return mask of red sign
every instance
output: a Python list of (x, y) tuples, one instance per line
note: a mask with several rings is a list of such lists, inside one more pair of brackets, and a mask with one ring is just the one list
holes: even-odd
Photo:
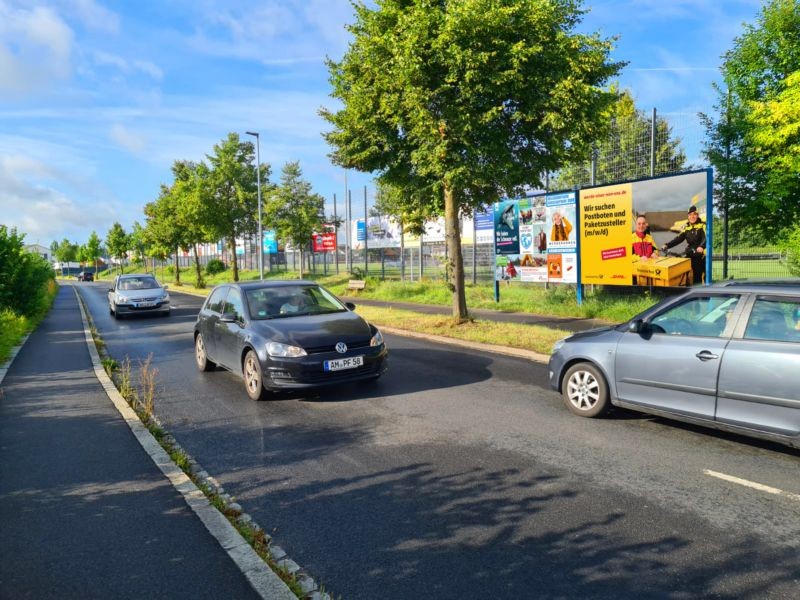
[(323, 234), (313, 234), (312, 238), (313, 240), (313, 252), (333, 252), (336, 248), (336, 233), (325, 233)]

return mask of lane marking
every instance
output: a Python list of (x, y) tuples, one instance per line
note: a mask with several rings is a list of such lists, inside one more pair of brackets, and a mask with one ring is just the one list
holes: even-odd
[(709, 470), (704, 470), (704, 474), (726, 481), (771, 494), (781, 496), (796, 501), (800, 501), (800, 495), (762, 484), (761, 484), (722, 473)]

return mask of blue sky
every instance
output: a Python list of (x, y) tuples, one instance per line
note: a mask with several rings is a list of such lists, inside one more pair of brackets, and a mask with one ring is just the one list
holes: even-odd
[[(128, 229), (136, 219), (143, 223), (142, 206), (157, 197), (161, 183), (171, 183), (170, 167), (176, 159), (201, 160), (230, 132), (258, 131), (261, 135), (261, 160), (271, 164), (276, 181), (285, 162), (299, 160), (305, 176), (325, 199), (330, 214), (334, 192), (341, 215), (346, 173), (330, 164), (321, 132), (328, 128), (316, 113), (321, 106), (333, 107), (324, 58), (341, 59), (350, 38), (344, 26), (353, 19), (348, 0), (278, 0), (212, 2), (208, 0), (113, 1), (91, 0), (0, 0), (0, 224), (17, 227), (29, 243), (49, 244), (53, 239), (84, 243), (93, 229), (103, 238), (115, 220)], [(742, 22), (754, 22), (762, 3), (754, 0), (624, 0), (585, 2), (588, 12), (580, 29), (620, 36), (613, 58), (630, 62), (618, 81), (633, 92), (640, 108), (693, 119), (697, 111), (710, 111), (715, 99), (711, 84), (719, 79), (720, 57), (742, 31)], [(372, 195), (371, 175), (349, 171), (348, 184), (360, 208), (365, 184)]]

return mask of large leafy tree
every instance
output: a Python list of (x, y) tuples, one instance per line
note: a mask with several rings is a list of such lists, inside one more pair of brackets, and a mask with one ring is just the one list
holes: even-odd
[[(624, 89), (610, 111), (610, 129), (606, 136), (597, 140), (592, 150), (595, 154), (595, 184), (647, 177), (651, 175), (651, 150), (652, 116), (637, 108), (631, 92)], [(657, 116), (655, 132), (655, 175), (679, 171), (686, 168), (686, 157), (681, 147), (681, 139), (673, 137), (671, 127), (665, 119)], [(563, 189), (588, 185), (592, 183), (591, 155), (582, 160), (566, 164), (550, 182), (550, 189)]]
[(130, 242), (136, 262), (141, 263), (144, 267), (146, 269), (145, 259), (146, 255), (147, 242), (145, 230), (137, 220), (133, 225), (130, 235)]
[(145, 235), (151, 256), (163, 259), (174, 253), (176, 257), (175, 269), (176, 285), (180, 285), (180, 271), (177, 259), (177, 251), (184, 239), (184, 235), (178, 214), (179, 198), (172, 187), (162, 184), (158, 199), (145, 205), (144, 212), (146, 216)]
[(333, 97), (342, 101), (341, 111), (321, 111), (334, 128), (324, 136), (333, 148), (332, 159), (341, 166), (376, 172), (379, 180), (405, 190), (408, 206), (416, 213), (444, 214), (454, 315), (458, 321), (467, 317), (458, 214), (489, 203), (526, 185), (541, 185), (541, 174), (559, 169), (564, 162), (586, 154), (589, 144), (602, 135), (605, 114), (616, 96), (600, 88), (623, 66), (608, 60), (613, 41), (574, 32), (583, 14), (578, 0), (376, 0), (375, 9), (356, 3), (356, 22), (349, 28), (354, 38), (341, 62), (329, 61)]
[[(241, 142), (237, 133), (229, 133), (227, 138), (214, 146), (214, 153), (207, 156), (211, 167), (205, 179), (205, 205), (211, 209), (204, 212), (204, 220), (206, 231), (215, 239), (226, 238), (232, 257), (234, 282), (239, 280), (238, 264), (235, 250), (236, 238), (251, 235), (257, 230), (257, 181), (255, 161), (255, 146), (250, 142)], [(264, 174), (269, 175), (268, 169), (262, 168), (262, 182), (268, 181)]]
[(706, 155), (716, 172), (715, 179), (717, 204), (727, 210), (731, 219), (749, 222), (751, 230), (763, 240), (771, 241), (779, 239), (791, 225), (800, 219), (800, 173), (797, 168), (797, 143), (799, 115), (797, 111), (797, 73), (800, 69), (800, 4), (795, 0), (769, 0), (764, 5), (756, 23), (744, 25), (744, 30), (725, 55), (721, 71), (724, 83), (716, 87), (718, 98), (714, 115), (703, 115), (707, 131)]
[(283, 167), (280, 183), (269, 196), (264, 207), (264, 215), (267, 221), (276, 231), (278, 238), (289, 243), (300, 250), (300, 277), (302, 279), (305, 251), (311, 240), (312, 233), (322, 225), (324, 206), (324, 197), (312, 192), (311, 184), (303, 179), (299, 162), (289, 162)]
[(122, 264), (131, 246), (130, 241), (130, 237), (119, 222), (115, 222), (106, 234), (106, 243), (110, 255), (120, 261), (120, 274), (122, 271)]

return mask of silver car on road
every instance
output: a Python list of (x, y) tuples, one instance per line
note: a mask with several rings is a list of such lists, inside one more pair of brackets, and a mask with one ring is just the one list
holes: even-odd
[(765, 282), (729, 282), (692, 289), (679, 296), (664, 301), (621, 325), (577, 333), (557, 342), (549, 362), (550, 386), (563, 394), (566, 406), (575, 414), (586, 417), (596, 417), (606, 414), (612, 405), (800, 447), (800, 280)]
[(108, 291), (108, 301), (110, 314), (116, 318), (120, 318), (126, 315), (155, 313), (164, 316), (168, 316), (171, 310), (170, 299), (166, 286), (160, 284), (152, 274), (126, 274), (117, 276), (114, 281), (114, 285)]

